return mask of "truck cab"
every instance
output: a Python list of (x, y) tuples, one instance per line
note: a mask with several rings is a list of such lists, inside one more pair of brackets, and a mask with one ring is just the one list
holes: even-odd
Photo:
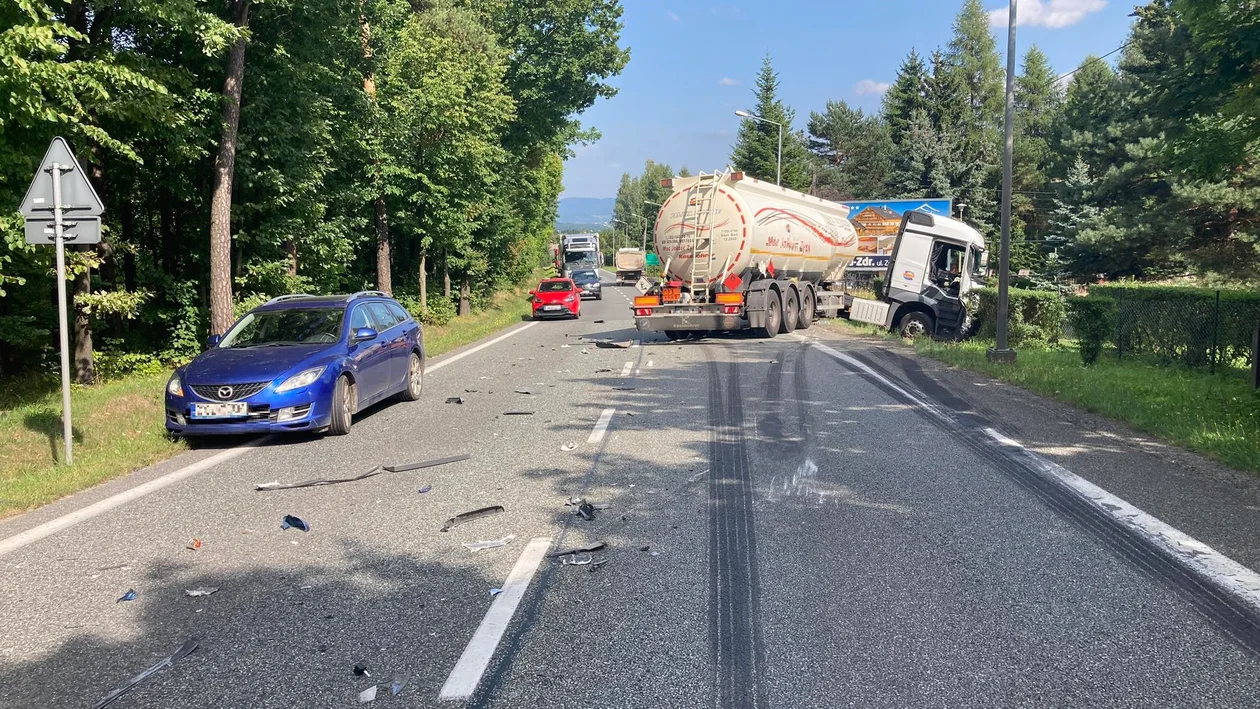
[(975, 229), (956, 219), (912, 211), (904, 214), (878, 301), (854, 298), (848, 311), (850, 319), (880, 325), (905, 337), (929, 335), (939, 339), (959, 339), (974, 331), (974, 309), (967, 306), (967, 294), (979, 286), (987, 261), (984, 239)]

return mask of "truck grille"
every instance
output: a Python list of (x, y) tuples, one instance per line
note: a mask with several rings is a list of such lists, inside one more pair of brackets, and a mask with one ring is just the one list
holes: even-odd
[(203, 385), (194, 384), (190, 386), (198, 396), (208, 400), (225, 402), (236, 401), (250, 397), (261, 391), (269, 382), (260, 382), (256, 383), (211, 385)]

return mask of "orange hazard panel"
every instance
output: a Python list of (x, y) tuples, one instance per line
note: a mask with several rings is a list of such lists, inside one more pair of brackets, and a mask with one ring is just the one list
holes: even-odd
[(661, 305), (661, 299), (657, 296), (636, 296), (634, 299), (634, 305), (637, 307), (649, 307)]
[(665, 303), (676, 303), (681, 301), (681, 288), (676, 286), (668, 286), (662, 288), (662, 298)]
[(725, 305), (738, 305), (743, 303), (743, 293), (735, 292), (731, 293), (718, 293), (716, 296), (716, 302)]

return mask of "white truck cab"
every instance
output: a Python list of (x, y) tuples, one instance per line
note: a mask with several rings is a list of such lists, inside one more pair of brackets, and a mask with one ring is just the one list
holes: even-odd
[(967, 294), (979, 286), (987, 261), (984, 239), (978, 231), (959, 220), (913, 211), (904, 215), (878, 300), (852, 299), (849, 311), (849, 319), (880, 325), (908, 337), (925, 334), (941, 339), (959, 339), (973, 331), (973, 314), (967, 306)]

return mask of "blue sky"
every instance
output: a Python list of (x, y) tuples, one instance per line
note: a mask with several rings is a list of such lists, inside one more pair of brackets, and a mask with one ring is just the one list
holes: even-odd
[[(798, 113), (795, 128), (803, 128), (810, 112), (822, 110), (828, 100), (843, 100), (867, 110), (878, 110), (882, 86), (894, 80), (898, 66), (912, 47), (924, 55), (947, 43), (961, 0), (735, 0), (625, 0), (623, 46), (631, 47), (631, 62), (612, 82), (620, 91), (612, 100), (602, 100), (579, 117), (582, 123), (602, 131), (601, 141), (577, 149), (577, 156), (566, 163), (564, 197), (613, 197), (622, 172), (639, 173), (646, 159), (708, 172), (725, 166), (739, 121), (732, 112), (752, 104), (752, 84), (764, 53), (769, 52), (780, 77), (780, 97)], [(1019, 0), (1018, 55), (1034, 42), (1047, 54), (1058, 73), (1070, 71), (1087, 55), (1107, 53), (1125, 42), (1135, 0)], [(1007, 6), (1002, 0), (984, 0), (985, 7), (1004, 18)], [(1005, 20), (993, 27), (1001, 51), (1005, 52)]]

